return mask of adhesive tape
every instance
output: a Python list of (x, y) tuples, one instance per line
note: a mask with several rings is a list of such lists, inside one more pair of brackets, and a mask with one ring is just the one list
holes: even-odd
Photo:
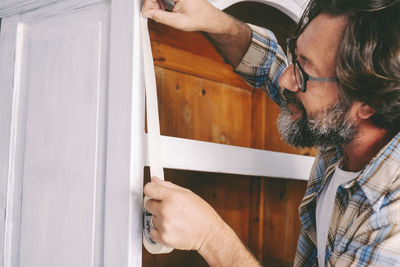
[[(144, 68), (146, 91), (147, 122), (148, 130), (148, 149), (150, 165), (150, 172), (152, 176), (156, 176), (161, 179), (164, 179), (164, 176), (161, 156), (162, 152), (161, 140), (159, 124), (157, 98), (157, 94), (155, 77), (152, 53), (151, 52), (150, 39), (147, 24), (147, 19), (142, 17), (141, 20), (142, 44), (143, 52)], [(146, 196), (144, 199), (143, 210), (143, 243), (145, 247), (150, 253), (155, 254), (168, 253), (172, 251), (173, 249), (153, 241), (150, 236), (150, 232), (153, 227), (152, 220), (152, 214), (145, 210), (145, 203), (150, 199)]]

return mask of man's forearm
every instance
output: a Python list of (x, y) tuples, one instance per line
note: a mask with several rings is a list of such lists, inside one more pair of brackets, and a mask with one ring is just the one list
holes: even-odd
[(171, 13), (164, 10), (163, 0), (144, 0), (142, 12), (145, 17), (150, 18), (156, 21), (184, 31), (202, 31), (208, 34), (216, 47), (229, 63), (234, 67), (239, 64), (249, 45), (251, 38), (251, 30), (249, 26), (213, 6), (206, 0), (174, 0), (176, 3)]
[(218, 233), (212, 236), (212, 240), (210, 240), (201, 247), (198, 252), (207, 262), (211, 266), (218, 266), (222, 267), (226, 266), (233, 267), (239, 266), (238, 267), (244, 266), (249, 267), (257, 267), (261, 266), (260, 264), (248, 250), (230, 227), (226, 223), (223, 228), (218, 230)]
[(216, 33), (207, 33), (215, 47), (216, 47), (225, 59), (235, 68), (240, 62), (247, 50), (251, 40), (252, 32), (248, 25), (221, 11), (220, 15), (218, 17), (219, 21), (217, 25), (221, 25), (221, 29)]

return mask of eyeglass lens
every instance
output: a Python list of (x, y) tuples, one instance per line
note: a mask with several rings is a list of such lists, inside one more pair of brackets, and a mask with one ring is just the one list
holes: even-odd
[(304, 92), (305, 90), (304, 78), (303, 74), (300, 69), (298, 65), (299, 63), (296, 61), (294, 61), (293, 64), (294, 68), (294, 72), (295, 78), (297, 85), (300, 90), (300, 91)]
[(297, 38), (292, 38), (287, 40), (287, 50), (288, 58), (289, 62), (293, 64), (295, 78), (297, 85), (300, 90), (300, 91), (304, 92), (305, 90), (304, 76), (298, 65), (299, 64), (296, 59), (295, 49), (296, 39)]

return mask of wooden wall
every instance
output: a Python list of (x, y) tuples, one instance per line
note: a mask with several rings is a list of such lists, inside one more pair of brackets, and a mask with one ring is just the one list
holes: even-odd
[[(161, 134), (198, 140), (291, 153), (314, 155), (314, 150), (298, 150), (284, 143), (280, 138), (275, 123), (280, 109), (262, 91), (251, 88), (240, 79), (224, 61), (202, 33), (181, 32), (159, 24), (153, 22), (149, 24), (155, 65), (159, 100)], [(165, 179), (190, 189), (210, 203), (265, 266), (288, 266), (292, 264), (296, 248), (299, 225), (297, 210), (305, 190), (306, 182), (293, 180), (184, 171), (166, 170)], [(245, 21), (260, 25), (266, 26), (274, 31), (282, 45), (293, 23), (290, 19), (278, 11), (261, 3), (238, 3), (225, 11)], [(206, 262), (194, 251), (175, 251), (166, 255), (151, 255), (143, 248), (143, 266), (207, 266)], [(145, 169), (145, 182), (149, 182), (149, 171)]]

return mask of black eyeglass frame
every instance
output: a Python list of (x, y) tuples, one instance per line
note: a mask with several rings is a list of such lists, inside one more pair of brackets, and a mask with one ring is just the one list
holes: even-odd
[[(293, 70), (294, 72), (295, 79), (300, 91), (304, 93), (306, 90), (307, 83), (310, 79), (310, 81), (323, 82), (337, 82), (337, 78), (336, 78), (314, 77), (307, 74), (301, 66), (299, 62), (297, 61), (295, 52), (297, 37), (292, 37), (294, 38), (290, 38), (286, 39), (287, 47), (287, 55), (289, 63), (293, 64), (294, 68)], [(297, 77), (296, 73), (296, 68), (298, 68), (300, 73), (301, 77)], [(300, 79), (300, 81), (297, 80)]]

